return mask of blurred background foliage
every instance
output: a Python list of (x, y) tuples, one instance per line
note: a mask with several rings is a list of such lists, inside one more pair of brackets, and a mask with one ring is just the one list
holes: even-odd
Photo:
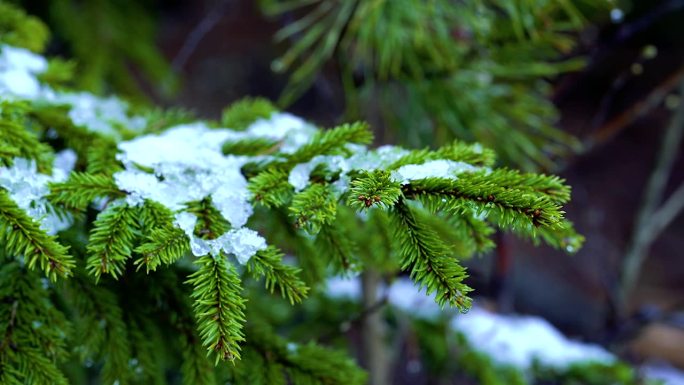
[[(554, 128), (558, 114), (549, 99), (550, 87), (544, 79), (582, 68), (584, 59), (571, 55), (576, 45), (576, 34), (586, 25), (588, 18), (606, 14), (610, 4), (604, 1), (497, 0), (493, 1), (407, 0), (385, 1), (288, 1), (262, 0), (262, 7), (268, 15), (281, 17), (286, 25), (275, 34), (275, 41), (287, 45), (287, 51), (273, 63), (274, 71), (290, 73), (290, 79), (280, 98), (282, 105), (290, 104), (317, 81), (339, 81), (343, 86), (347, 118), (371, 120), (383, 134), (379, 141), (397, 141), (410, 146), (438, 145), (454, 138), (480, 142), (494, 149), (505, 162), (526, 169), (553, 169), (553, 158), (579, 148), (578, 140)], [(334, 66), (336, 80), (319, 76), (326, 65)]]
[[(345, 111), (340, 120), (364, 119), (371, 122), (378, 133), (378, 142), (395, 142), (411, 146), (436, 146), (456, 138), (478, 142), (495, 149), (504, 162), (528, 170), (552, 170), (558, 158), (580, 149), (579, 140), (555, 128), (557, 112), (548, 98), (551, 91), (547, 79), (582, 67), (584, 60), (572, 54), (576, 44), (576, 35), (590, 21), (607, 17), (610, 1), (533, 0), (455, 1), (447, 0), (341, 1), (337, 0), (293, 1), (261, 0), (259, 4), (264, 14), (283, 26), (274, 34), (274, 43), (285, 52), (271, 63), (274, 71), (287, 74), (289, 79), (279, 98), (281, 107), (287, 107), (302, 97), (305, 91), (318, 83), (331, 83), (320, 87), (341, 87), (340, 101)], [(163, 12), (184, 6), (181, 1), (163, 2), (155, 1), (57, 0), (46, 2), (26, 0), (21, 5), (46, 21), (55, 35), (50, 48), (75, 59), (78, 64), (76, 86), (96, 93), (115, 92), (142, 101), (146, 93), (168, 99), (178, 87), (176, 72), (156, 44), (158, 19)], [(214, 8), (189, 36), (189, 45), (202, 28), (215, 11), (231, 7), (232, 2), (224, 1), (208, 5)]]
[(146, 91), (163, 96), (170, 96), (177, 87), (176, 78), (169, 62), (157, 45), (159, 7), (165, 2), (156, 0), (126, 1), (94, 0), (90, 1), (68, 0), (33, 1), (29, 0), (17, 2), (27, 11), (47, 23), (54, 36), (48, 50), (73, 59), (78, 65), (74, 86), (98, 94), (117, 93), (139, 101), (146, 101)]
[[(456, 138), (480, 142), (495, 149), (504, 164), (525, 169), (560, 172), (573, 187), (573, 203), (567, 211), (587, 240), (586, 247), (571, 259), (544, 248), (536, 250), (501, 233), (496, 247), (487, 244), (488, 257), (468, 262), (476, 295), (496, 300), (498, 309), (541, 314), (565, 332), (609, 345), (631, 362), (662, 360), (684, 367), (682, 312), (684, 308), (681, 251), (684, 226), (680, 216), (645, 245), (639, 279), (627, 304), (620, 304), (621, 272), (643, 225), (636, 219), (648, 181), (655, 171), (666, 174), (660, 192), (662, 204), (684, 178), (682, 153), (676, 151), (667, 170), (655, 166), (672, 115), (682, 104), (676, 90), (684, 75), (684, 1), (536, 0), (287, 0), (208, 0), (195, 2), (178, 0), (11, 0), (47, 23), (49, 28), (29, 24), (5, 27), (17, 18), (0, 3), (0, 39), (75, 61), (52, 60), (54, 85), (64, 81), (99, 94), (117, 93), (140, 104), (183, 107), (170, 113), (155, 112), (173, 122), (189, 120), (192, 111), (201, 116), (218, 118), (226, 105), (249, 94), (278, 100), (279, 106), (326, 125), (357, 119), (371, 122), (378, 142), (432, 148)], [(417, 343), (429, 373), (442, 378), (455, 375), (444, 361), (456, 356), (468, 383), (518, 383), (520, 374), (505, 368), (494, 368), (485, 357), (472, 356), (456, 336), (445, 337), (443, 325), (398, 320), (406, 316), (388, 311), (381, 318), (394, 328), (402, 322), (401, 343)], [(259, 316), (302, 340), (323, 335), (326, 342), (359, 349), (361, 322), (348, 324), (348, 307), (327, 306), (322, 299), (306, 305), (319, 307), (296, 315), (276, 304)], [(536, 374), (539, 384), (604, 384), (605, 375), (621, 384), (636, 381), (630, 368), (621, 366), (555, 373), (540, 368)], [(383, 266), (382, 252), (362, 253), (389, 277), (397, 266)], [(308, 266), (309, 281), (317, 281), (321, 266)], [(318, 320), (304, 331), (296, 328), (306, 320)], [(241, 116), (224, 116), (224, 121), (239, 122)], [(463, 353), (451, 356), (455, 345)], [(378, 244), (368, 250), (383, 250)], [(313, 247), (301, 252), (316, 253)]]

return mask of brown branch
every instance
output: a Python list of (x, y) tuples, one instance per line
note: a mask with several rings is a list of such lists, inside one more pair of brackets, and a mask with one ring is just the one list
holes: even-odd
[(651, 91), (651, 93), (645, 98), (636, 103), (602, 126), (586, 139), (584, 145), (584, 153), (589, 152), (594, 148), (605, 143), (631, 124), (639, 118), (647, 114), (659, 105), (665, 98), (681, 81), (684, 77), (684, 66), (682, 66)]

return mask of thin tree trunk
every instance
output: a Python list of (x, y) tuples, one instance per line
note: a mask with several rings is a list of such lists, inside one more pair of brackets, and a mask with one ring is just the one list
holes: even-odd
[(365, 309), (375, 309), (371, 311), (363, 318), (362, 325), (363, 351), (364, 362), (369, 374), (369, 385), (389, 385), (389, 361), (386, 348), (385, 340), (386, 334), (384, 321), (382, 317), (382, 311), (374, 308), (378, 305), (379, 297), (379, 289), (381, 282), (381, 275), (376, 271), (370, 269), (365, 271), (362, 275), (363, 304)]

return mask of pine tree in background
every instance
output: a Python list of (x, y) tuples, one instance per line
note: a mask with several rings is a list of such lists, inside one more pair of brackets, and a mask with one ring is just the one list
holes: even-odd
[(550, 85), (544, 80), (583, 67), (583, 59), (571, 56), (579, 33), (589, 18), (607, 17), (612, 1), (516, 0), (469, 1), (436, 0), (432, 1), (413, 0), (375, 1), (297, 0), (293, 1), (261, 0), (266, 15), (279, 16), (284, 26), (274, 38), (288, 49), (273, 65), (276, 71), (288, 73), (291, 80), (281, 96), (281, 104), (289, 105), (317, 82), (341, 83), (347, 119), (371, 119), (389, 140), (414, 147), (427, 145), (438, 146), (455, 139), (481, 143), (494, 149), (504, 162), (528, 170), (553, 170), (555, 161), (579, 149), (579, 141), (556, 128), (557, 112), (550, 100)]

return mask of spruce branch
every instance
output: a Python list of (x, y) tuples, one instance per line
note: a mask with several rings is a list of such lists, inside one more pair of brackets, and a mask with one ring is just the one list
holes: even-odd
[(345, 124), (324, 131), (319, 131), (309, 143), (301, 147), (295, 152), (285, 157), (285, 166), (292, 167), (297, 164), (307, 162), (318, 155), (330, 155), (339, 151), (346, 145), (350, 143), (361, 144), (369, 144), (374, 139), (367, 123), (361, 122)]
[[(322, 347), (313, 343), (303, 344), (290, 343), (282, 337), (276, 334), (270, 326), (258, 319), (251, 320), (246, 329), (248, 339), (244, 350), (256, 352), (256, 356), (250, 354), (250, 359), (257, 356), (261, 357), (251, 369), (262, 373), (266, 371), (271, 372), (265, 376), (275, 382), (268, 382), (263, 385), (283, 383), (283, 379), (292, 384), (329, 385), (360, 385), (366, 383), (367, 375), (342, 351)], [(253, 378), (249, 372), (238, 370), (236, 384), (253, 384), (247, 380)], [(247, 356), (241, 363), (247, 361)]]
[(551, 200), (547, 195), (522, 189), (508, 188), (493, 183), (485, 173), (466, 173), (460, 174), (457, 180), (441, 178), (430, 178), (415, 180), (408, 184), (402, 186), (403, 194), (410, 199), (419, 199), (429, 207), (446, 209), (451, 212), (458, 213), (466, 209), (475, 209), (476, 213), (485, 213), (488, 219), (500, 226), (534, 232), (536, 227), (556, 228), (560, 226), (563, 213), (558, 205)]
[(287, 298), (292, 304), (301, 302), (306, 296), (309, 289), (299, 277), (300, 269), (283, 263), (284, 254), (274, 247), (270, 246), (268, 248), (258, 251), (255, 255), (251, 257), (246, 266), (248, 272), (256, 278), (264, 276), (265, 280), (265, 286), (272, 294), (277, 286), (282, 296)]
[(24, 384), (47, 385), (68, 385), (69, 382), (67, 378), (56, 365), (54, 361), (46, 357), (43, 348), (26, 348), (14, 353), (15, 365), (20, 368), (23, 375)]
[(506, 169), (485, 173), (461, 173), (457, 180), (434, 178), (415, 180), (401, 188), (408, 199), (417, 199), (433, 212), (445, 211), (455, 216), (461, 216), (468, 226), (480, 226), (471, 234), (479, 239), (478, 243), (484, 246), (490, 247), (489, 242), (483, 241), (482, 235), (486, 238), (488, 233), (481, 232), (483, 224), (481, 218), (493, 223), (502, 228), (512, 230), (519, 236), (530, 239), (537, 245), (540, 238), (553, 247), (573, 254), (581, 248), (584, 238), (576, 232), (571, 222), (564, 219), (560, 205), (569, 199), (569, 189), (558, 177), (530, 174), (523, 174)]
[(490, 238), (494, 231), (485, 221), (478, 218), (474, 215), (467, 215), (463, 216), (451, 216), (448, 223), (452, 225), (456, 229), (462, 232), (462, 235), (460, 239), (472, 242), (473, 248), (473, 252), (481, 254), (485, 253), (494, 248), (495, 244)]
[(249, 180), (248, 188), (252, 195), (252, 200), (257, 203), (266, 207), (279, 207), (283, 206), (290, 200), (293, 193), (293, 187), (288, 182), (288, 173), (282, 170), (276, 169), (267, 169)]
[(248, 139), (244, 139), (235, 141), (226, 141), (222, 146), (222, 151), (224, 155), (250, 155), (248, 156), (264, 155), (272, 153), (277, 150), (279, 142), (266, 138), (252, 138)]
[(121, 163), (116, 159), (117, 149), (116, 143), (112, 140), (103, 137), (91, 143), (91, 146), (86, 151), (87, 168), (86, 169), (87, 173), (92, 174), (98, 174), (110, 176), (119, 171), (123, 170)]
[(293, 197), (289, 210), (290, 215), (294, 218), (295, 227), (305, 229), (309, 234), (314, 235), (318, 233), (322, 227), (331, 223), (335, 220), (337, 213), (337, 200), (329, 186), (322, 184), (312, 184), (302, 191)]
[(104, 338), (98, 351), (103, 363), (101, 377), (103, 383), (117, 383), (125, 384), (132, 374), (129, 365), (129, 360), (131, 356), (131, 350), (127, 326), (123, 317), (123, 311), (115, 294), (111, 291), (82, 281), (80, 286), (81, 290), (76, 295), (85, 296), (92, 307), (87, 311), (86, 316), (95, 315), (94, 326), (100, 329), (104, 323)]
[(95, 277), (98, 282), (102, 274), (109, 274), (116, 279), (124, 272), (125, 263), (131, 256), (134, 244), (139, 232), (135, 209), (124, 202), (119, 201), (109, 205), (101, 212), (97, 216), (90, 233), (88, 247), (88, 257), (86, 263), (86, 270)]
[(342, 273), (359, 267), (359, 259), (355, 252), (356, 246), (342, 227), (335, 222), (328, 225), (323, 226), (314, 241), (314, 245), (318, 253), (326, 258), (326, 263), (331, 263), (333, 267), (334, 271)]
[(144, 234), (150, 234), (152, 231), (172, 227), (174, 219), (173, 213), (165, 206), (158, 202), (147, 199), (139, 208), (137, 218), (139, 222), (139, 226), (143, 231)]
[(492, 249), (495, 244), (490, 238), (495, 230), (483, 220), (476, 217), (472, 212), (465, 215), (456, 215), (446, 212), (435, 212), (422, 208), (414, 207), (413, 211), (416, 216), (417, 220), (434, 230), (438, 236), (442, 239), (454, 256), (463, 259), (468, 258), (476, 254), (482, 254)]
[[(97, 132), (91, 131), (84, 127), (75, 126), (68, 115), (68, 108), (65, 106), (59, 106), (47, 105), (38, 107), (29, 111), (29, 117), (43, 127), (49, 127), (55, 131), (59, 137), (64, 139), (66, 145), (75, 151), (79, 160), (85, 160), (89, 159), (89, 154), (96, 148), (116, 147), (115, 143), (113, 139)], [(112, 163), (105, 166), (107, 168), (112, 167)]]
[(554, 203), (559, 205), (567, 203), (570, 199), (571, 189), (568, 185), (566, 185), (564, 180), (554, 175), (549, 175), (530, 173), (522, 173), (518, 170), (504, 169), (497, 169), (487, 174), (487, 178), (492, 184), (511, 189), (515, 189), (523, 193), (532, 193), (542, 195), (547, 197)]
[(22, 373), (18, 368), (14, 366), (12, 362), (8, 360), (7, 362), (0, 362), (0, 383), (8, 385), (26, 385), (22, 380)]
[(372, 206), (377, 206), (385, 208), (394, 206), (402, 196), (401, 185), (392, 179), (390, 173), (386, 171), (377, 170), (369, 172), (362, 172), (352, 181), (350, 191), (347, 202), (349, 206), (357, 210), (366, 209)]
[(436, 291), (436, 302), (441, 306), (448, 304), (456, 307), (465, 312), (470, 306), (470, 299), (466, 296), (471, 289), (463, 283), (467, 275), (464, 268), (454, 259), (446, 246), (435, 232), (417, 221), (415, 215), (405, 201), (401, 200), (394, 206), (392, 213), (394, 218), (395, 236), (401, 244), (400, 253), (402, 258), (401, 263), (401, 269), (410, 271), (411, 278), (418, 283), (421, 288), (425, 287), (428, 295)]
[(207, 356), (207, 352), (197, 331), (197, 324), (193, 312), (192, 300), (181, 283), (182, 279), (179, 271), (175, 269), (164, 269), (154, 274), (158, 277), (157, 281), (160, 285), (160, 296), (165, 299), (167, 310), (164, 314), (164, 318), (170, 325), (177, 336), (181, 351), (182, 362), (180, 368), (183, 385), (216, 385), (216, 378), (213, 365)]
[(54, 182), (49, 184), (50, 193), (47, 197), (50, 202), (55, 205), (78, 211), (85, 211), (88, 205), (96, 199), (104, 197), (113, 198), (119, 198), (125, 196), (124, 192), (120, 191), (111, 177), (103, 174), (94, 174), (78, 172), (72, 172), (67, 180), (63, 182)]
[(359, 385), (365, 384), (367, 380), (367, 374), (355, 365), (346, 352), (324, 348), (313, 343), (297, 346), (296, 352), (287, 356), (286, 369), (293, 383), (299, 384), (334, 385), (350, 385), (354, 384)]
[(239, 131), (245, 130), (250, 124), (259, 119), (268, 119), (273, 113), (277, 112), (277, 108), (269, 101), (263, 98), (244, 98), (228, 106), (222, 113), (221, 124), (226, 127)]
[(189, 239), (183, 230), (175, 227), (165, 227), (152, 230), (147, 235), (147, 241), (136, 248), (135, 252), (141, 255), (135, 260), (134, 264), (137, 270), (144, 266), (147, 273), (154, 271), (161, 265), (169, 265), (174, 263), (185, 255), (190, 249)]
[(226, 263), (225, 258), (221, 256), (214, 258), (210, 256), (203, 256), (196, 261), (200, 269), (190, 275), (187, 283), (193, 286), (193, 291), (191, 296), (194, 300), (193, 308), (203, 345), (211, 352), (216, 353), (216, 364), (219, 360), (230, 361), (240, 358), (240, 343), (245, 339), (242, 329), (245, 318), (244, 312), (245, 300), (241, 294), (240, 280), (231, 264)]
[(49, 173), (52, 169), (52, 162), (54, 155), (52, 148), (46, 144), (39, 141), (38, 137), (24, 126), (24, 118), (21, 112), (25, 107), (17, 104), (8, 104), (5, 102), (0, 105), (0, 142), (0, 146), (4, 148), (3, 154), (7, 156), (12, 156), (11, 158), (3, 156), (0, 161), (7, 165), (11, 163), (13, 158), (17, 156), (23, 158), (36, 160), (38, 172)]
[(204, 239), (215, 239), (230, 229), (230, 225), (222, 215), (214, 206), (210, 197), (208, 197), (199, 201), (190, 202), (186, 204), (186, 211), (193, 214), (197, 217), (197, 222), (194, 233)]
[(28, 270), (15, 260), (4, 264), (0, 270), (0, 379), (6, 376), (8, 383), (19, 380), (21, 384), (56, 385), (67, 385), (68, 381), (58, 366), (68, 355), (66, 345), (71, 326), (64, 315), (52, 305), (49, 299), (51, 294), (41, 283), (41, 278), (37, 273)]
[(72, 280), (67, 281), (62, 292), (71, 304), (77, 330), (81, 331), (76, 335), (74, 352), (79, 360), (102, 360), (101, 382), (111, 384), (117, 381), (121, 384), (126, 384), (131, 375), (131, 369), (129, 362), (131, 355), (131, 349), (127, 325), (123, 317), (123, 311), (114, 292), (103, 285), (97, 285), (87, 278), (84, 271), (79, 271)]
[(388, 169), (392, 170), (408, 164), (421, 164), (429, 161), (441, 159), (464, 162), (475, 166), (486, 167), (492, 167), (496, 159), (495, 152), (478, 144), (469, 144), (456, 140), (451, 143), (434, 150), (427, 148), (419, 150), (413, 150), (390, 165)]
[(128, 327), (128, 334), (130, 338), (131, 351), (133, 359), (129, 360), (129, 366), (132, 366), (134, 379), (139, 383), (154, 385), (162, 385), (166, 384), (165, 375), (163, 368), (163, 357), (159, 352), (159, 348), (164, 345), (157, 325), (153, 323), (152, 319), (142, 312), (138, 313), (128, 312), (126, 319), (126, 323)]
[(182, 376), (182, 385), (215, 385), (216, 381), (215, 374), (213, 370), (212, 363), (206, 358), (206, 350), (202, 345), (192, 330), (183, 330), (185, 333), (181, 335), (182, 361), (180, 369)]
[(67, 254), (68, 248), (58, 243), (55, 236), (49, 235), (42, 230), (39, 225), (22, 210), (16, 204), (5, 191), (0, 189), (0, 240), (3, 245), (6, 254), (23, 257), (28, 267), (32, 270), (37, 264), (49, 279), (55, 281), (58, 277), (68, 277), (75, 265), (73, 257)]
[[(539, 228), (537, 232), (540, 238), (544, 240), (545, 243), (557, 249), (562, 250), (570, 254), (573, 254), (580, 250), (584, 244), (585, 238), (576, 232), (574, 225), (570, 220), (563, 219), (557, 228)], [(539, 244), (536, 238), (532, 237), (532, 240), (535, 245)], [(521, 233), (520, 236), (527, 236)]]

